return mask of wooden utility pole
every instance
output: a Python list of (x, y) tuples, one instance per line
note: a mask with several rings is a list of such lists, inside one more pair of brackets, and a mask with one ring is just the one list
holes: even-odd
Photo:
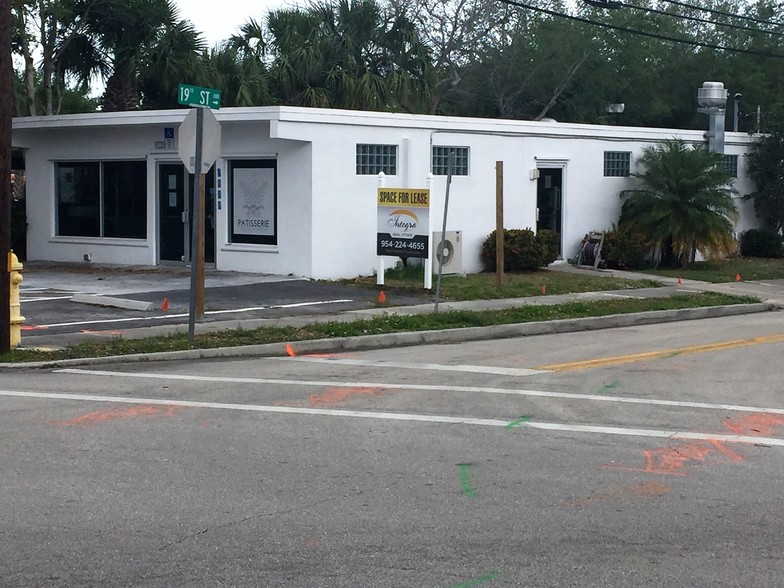
[(11, 136), (12, 114), (12, 73), (11, 40), (12, 25), (10, 0), (0, 0), (0, 355), (10, 352), (10, 282), (9, 257), (11, 246), (11, 151), (12, 141)]
[(504, 272), (504, 233), (503, 210), (503, 161), (497, 161), (496, 164), (496, 269), (496, 286), (499, 291), (501, 289)]

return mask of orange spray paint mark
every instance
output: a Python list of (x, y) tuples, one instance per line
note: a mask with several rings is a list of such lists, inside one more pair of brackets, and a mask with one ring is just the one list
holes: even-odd
[(122, 331), (115, 330), (113, 331), (103, 331), (97, 330), (83, 329), (79, 332), (83, 334), (96, 335), (107, 335), (118, 336), (122, 335)]
[(784, 416), (764, 413), (757, 413), (751, 415), (740, 417), (723, 419), (722, 425), (737, 435), (745, 435), (752, 436), (756, 435), (765, 436), (774, 436), (778, 432), (777, 429), (784, 425)]
[[(659, 475), (686, 476), (685, 465), (690, 464), (701, 464), (721, 463), (721, 456), (735, 462), (743, 461), (742, 457), (730, 450), (723, 442), (715, 440), (699, 441), (680, 444), (673, 447), (661, 448), (643, 451), (645, 462), (644, 468), (637, 468), (605, 464), (604, 467)], [(706, 463), (706, 460), (711, 456), (719, 459)]]
[(55, 424), (66, 426), (84, 426), (97, 424), (114, 420), (136, 418), (144, 416), (163, 416), (172, 417), (181, 408), (173, 406), (142, 405), (116, 409), (112, 409), (87, 413), (73, 419), (54, 421)]
[(330, 388), (319, 394), (311, 394), (308, 398), (308, 404), (311, 406), (324, 406), (333, 405), (347, 400), (352, 397), (360, 395), (366, 395), (379, 396), (379, 389), (372, 387), (337, 387), (335, 388)]
[(567, 502), (567, 507), (578, 507), (593, 503), (598, 502), (616, 499), (622, 499), (630, 497), (649, 498), (653, 498), (661, 496), (669, 491), (669, 487), (661, 483), (648, 481), (629, 486), (625, 486), (616, 490), (609, 492)]
[(20, 325), (20, 330), (24, 331), (39, 330), (47, 330), (48, 328), (47, 326), (29, 325), (22, 325), (21, 327)]

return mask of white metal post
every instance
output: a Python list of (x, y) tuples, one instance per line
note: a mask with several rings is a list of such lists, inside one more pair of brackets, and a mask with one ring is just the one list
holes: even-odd
[[(432, 258), (433, 244), (433, 232), (429, 227), (428, 232), (428, 249), (426, 258), (423, 260), (424, 272), (424, 288), (428, 290), (432, 289), (432, 273), (433, 262)], [(432, 186), (434, 177), (432, 173), (428, 173), (426, 179), (426, 187), (429, 191), (431, 204), (429, 210), (432, 211)], [(432, 214), (428, 216), (432, 219)]]
[[(378, 258), (377, 285), (384, 285), (384, 276), (385, 270), (384, 257), (380, 255)], [(378, 173), (378, 187), (381, 188), (385, 187), (385, 174), (383, 171)]]

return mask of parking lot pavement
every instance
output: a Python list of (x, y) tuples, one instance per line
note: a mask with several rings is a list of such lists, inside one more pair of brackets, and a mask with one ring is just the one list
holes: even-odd
[[(187, 330), (190, 304), (190, 275), (188, 269), (179, 267), (125, 268), (63, 264), (40, 264), (33, 262), (25, 265), (20, 296), (25, 322), (23, 328), (23, 346), (58, 346), (102, 337), (123, 336), (141, 336), (146, 328), (153, 334)], [(205, 277), (205, 317), (198, 322), (206, 328), (230, 323), (234, 327), (244, 321), (262, 322), (287, 317), (323, 316), (352, 311), (372, 309), (377, 305), (378, 292), (374, 290), (314, 281), (293, 277), (208, 270)], [(426, 301), (427, 297), (386, 291), (387, 304), (418, 304)], [(75, 296), (80, 300), (89, 300), (96, 295), (96, 304), (73, 302)], [(139, 303), (149, 302), (148, 309), (140, 310)]]

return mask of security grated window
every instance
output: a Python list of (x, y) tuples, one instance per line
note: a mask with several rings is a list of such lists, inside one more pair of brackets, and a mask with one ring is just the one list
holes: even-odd
[(357, 144), (356, 149), (356, 173), (359, 175), (376, 175), (382, 171), (387, 175), (396, 175), (397, 171), (397, 145)]
[(604, 151), (604, 162), (603, 175), (606, 177), (624, 177), (630, 175), (631, 163), (631, 152), (624, 152)]
[(723, 167), (727, 170), (732, 177), (737, 178), (738, 176), (738, 155), (724, 155), (722, 162)]
[(469, 171), (469, 147), (463, 147), (439, 146), (433, 146), (432, 157), (432, 173), (435, 175), (448, 175), (448, 162), (450, 152), (454, 154), (454, 158), (452, 171), (452, 175), (467, 176)]

